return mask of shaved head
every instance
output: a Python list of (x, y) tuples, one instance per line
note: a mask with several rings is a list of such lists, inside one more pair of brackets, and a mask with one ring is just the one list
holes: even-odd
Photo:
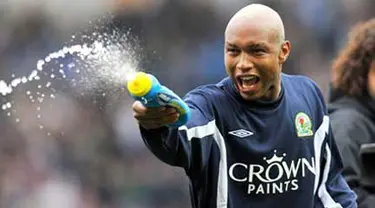
[(289, 41), (285, 40), (285, 36), (283, 23), (278, 13), (269, 7), (261, 4), (251, 4), (238, 11), (228, 22), (225, 32), (225, 45), (224, 49), (225, 65), (227, 73), (232, 79), (240, 94), (246, 100), (273, 100), (277, 99), (281, 91), (281, 77), (282, 65), (287, 59), (290, 52), (291, 45)]
[(281, 44), (285, 39), (284, 25), (281, 18), (277, 12), (271, 8), (267, 6), (260, 4), (250, 4), (240, 10), (232, 17), (227, 25), (225, 32), (226, 35), (234, 29), (241, 25), (244, 26), (251, 26), (271, 31), (275, 37), (278, 39)]

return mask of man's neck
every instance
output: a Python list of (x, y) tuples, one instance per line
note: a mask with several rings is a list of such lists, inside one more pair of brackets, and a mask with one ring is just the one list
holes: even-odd
[(272, 101), (270, 102), (275, 101), (279, 99), (281, 95), (281, 83), (279, 83), (278, 86), (274, 86), (270, 89), (269, 90), (267, 94), (259, 100), (264, 101), (269, 101), (267, 102)]

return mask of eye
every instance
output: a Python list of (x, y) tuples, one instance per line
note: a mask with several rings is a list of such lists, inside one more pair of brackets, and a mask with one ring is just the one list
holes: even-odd
[(231, 55), (235, 55), (239, 53), (241, 51), (239, 49), (233, 48), (227, 48), (226, 51), (228, 53)]
[(256, 49), (251, 49), (251, 53), (255, 54), (256, 55), (264, 55), (266, 52), (266, 50), (259, 48), (254, 48)]
[(254, 52), (257, 53), (261, 53), (266, 52), (262, 49), (255, 49)]

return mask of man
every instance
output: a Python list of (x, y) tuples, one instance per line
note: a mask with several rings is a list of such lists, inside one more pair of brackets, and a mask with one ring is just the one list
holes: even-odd
[(329, 109), (330, 117), (332, 121), (332, 128), (340, 151), (343, 158), (344, 169), (343, 174), (349, 185), (358, 194), (358, 204), (360, 208), (375, 208), (375, 183), (374, 162), (375, 158), (374, 145), (369, 145), (375, 142), (375, 18), (364, 23), (360, 23), (351, 30), (348, 43), (338, 56), (334, 63), (333, 70), (332, 92), (331, 92)]
[(191, 109), (192, 117), (185, 126), (175, 129), (164, 126), (177, 120), (178, 114), (172, 108), (145, 108), (139, 101), (133, 104), (134, 115), (140, 125), (141, 134), (146, 145), (159, 159), (171, 165), (183, 167), (189, 178), (192, 204), (196, 208), (231, 208), (254, 207), (261, 208), (278, 207), (297, 208), (330, 207), (356, 207), (354, 194), (348, 187), (340, 172), (342, 164), (329, 127), (329, 120), (325, 113), (325, 105), (319, 89), (310, 79), (300, 76), (290, 76), (282, 73), (281, 69), (290, 52), (290, 42), (284, 40), (284, 29), (282, 21), (278, 14), (269, 7), (258, 4), (251, 4), (238, 11), (230, 20), (225, 31), (225, 66), (229, 77), (216, 84), (202, 86), (188, 93), (184, 99)]

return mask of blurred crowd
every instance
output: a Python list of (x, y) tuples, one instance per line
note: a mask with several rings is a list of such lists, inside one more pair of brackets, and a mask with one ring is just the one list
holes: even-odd
[[(12, 115), (8, 116), (6, 112), (0, 112), (0, 208), (40, 207), (115, 208), (119, 207), (136, 208), (156, 207), (154, 208), (190, 207), (188, 183), (182, 170), (168, 166), (155, 158), (146, 148), (141, 140), (131, 109), (132, 99), (121, 90), (114, 89), (104, 97), (100, 92), (78, 97), (72, 90), (58, 90), (56, 99), (47, 99), (40, 107), (31, 102), (24, 96), (26, 88), (30, 90), (37, 90), (37, 85), (30, 84), (22, 86), (12, 94), (0, 98), (1, 103), (13, 101)], [(130, 27), (132, 35), (139, 37), (143, 53), (140, 67), (156, 75), (164, 85), (169, 86), (179, 94), (183, 95), (194, 87), (206, 83), (214, 83), (225, 77), (223, 61), (223, 37), (225, 26), (230, 17), (241, 7), (255, 1), (227, 0), (83, 0), (0, 1), (0, 80), (8, 81), (16, 77), (29, 75), (36, 66), (37, 61), (52, 52), (61, 49), (75, 32), (85, 29), (88, 21), (110, 14), (113, 15), (110, 25), (126, 32)], [(332, 60), (346, 41), (347, 33), (351, 26), (361, 20), (366, 20), (375, 15), (375, 3), (371, 0), (333, 0), (329, 1), (321, 0), (264, 0), (256, 2), (268, 5), (280, 13), (286, 27), (286, 38), (292, 42), (292, 52), (284, 68), (285, 73), (307, 75), (316, 81), (327, 96), (329, 86)], [(36, 110), (41, 109), (42, 118), (37, 119)]]

